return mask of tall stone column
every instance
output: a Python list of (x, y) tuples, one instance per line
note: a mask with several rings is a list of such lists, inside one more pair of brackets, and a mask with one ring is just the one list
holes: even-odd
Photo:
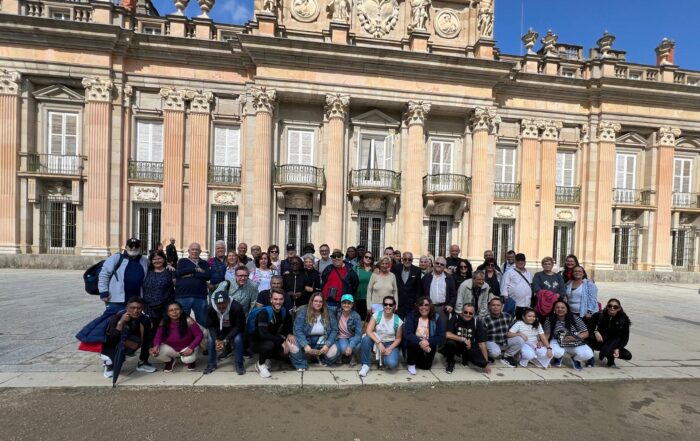
[(83, 78), (82, 83), (85, 88), (85, 134), (86, 144), (85, 153), (87, 157), (87, 180), (84, 189), (83, 247), (80, 254), (87, 255), (104, 255), (109, 253), (110, 206), (111, 124), (111, 104), (113, 84), (111, 80), (104, 78)]
[(190, 101), (190, 140), (189, 183), (188, 215), (185, 219), (185, 227), (186, 235), (184, 243), (198, 242), (206, 250), (207, 239), (208, 185), (208, 175), (210, 143), (210, 104), (214, 98), (212, 92), (206, 91), (187, 91), (187, 97)]
[(521, 197), (518, 224), (518, 242), (516, 248), (519, 252), (524, 253), (530, 261), (536, 261), (538, 249), (537, 244), (538, 230), (533, 226), (538, 225), (538, 210), (536, 206), (537, 192), (537, 184), (536, 179), (525, 179), (525, 175), (532, 175), (533, 165), (538, 156), (539, 146), (539, 121), (532, 119), (523, 119), (521, 123), (521, 153), (522, 158), (519, 162), (521, 181)]
[(472, 193), (469, 222), (468, 259), (478, 261), (483, 260), (483, 250), (491, 247), (493, 218), (494, 182), (494, 171), (493, 162), (495, 154), (495, 146), (490, 141), (490, 134), (496, 134), (500, 118), (497, 114), (495, 108), (476, 108), (470, 116), (469, 121), (471, 127), (473, 140), (472, 153)]
[(547, 120), (542, 122), (542, 145), (540, 159), (540, 171), (541, 169), (539, 220), (538, 254), (537, 259), (539, 260), (546, 256), (552, 256), (555, 213), (555, 204), (557, 161), (556, 163), (559, 135), (563, 124), (559, 121), (555, 121)]
[(432, 104), (421, 101), (409, 101), (406, 109), (405, 118), (408, 129), (408, 142), (404, 186), (402, 190), (401, 203), (402, 225), (403, 234), (399, 245), (403, 251), (410, 251), (415, 255), (420, 255), (423, 248), (422, 243), (423, 221), (424, 216), (422, 190), (422, 178), (426, 171), (425, 162), (425, 122)]
[(162, 237), (173, 237), (185, 249), (188, 245), (183, 242), (183, 198), (185, 127), (185, 107), (186, 91), (181, 89), (163, 88), (159, 92), (162, 100), (164, 122), (163, 127), (164, 138), (163, 153), (163, 190), (161, 218), (162, 222)]
[(657, 142), (656, 146), (657, 152), (656, 168), (654, 173), (656, 182), (656, 221), (653, 227), (654, 233), (652, 263), (652, 271), (672, 271), (671, 260), (671, 233), (673, 180), (674, 166), (675, 140), (681, 133), (680, 129), (671, 127), (661, 127), (656, 136)]
[(20, 144), (20, 121), (19, 114), (20, 108), (21, 76), (19, 72), (0, 69), (0, 208), (0, 253), (8, 253), (15, 254), (19, 252), (19, 191), (17, 175)]
[(326, 184), (325, 194), (326, 204), (323, 214), (325, 228), (324, 233), (324, 240), (333, 248), (345, 248), (343, 243), (345, 196), (344, 186), (345, 178), (345, 123), (348, 113), (350, 99), (348, 95), (336, 94), (327, 94), (325, 110), (328, 123), (328, 143), (327, 158), (325, 170)]
[(594, 229), (594, 241), (590, 244), (593, 248), (593, 269), (609, 270), (613, 268), (611, 239), (612, 227), (612, 206), (615, 160), (615, 148), (616, 134), (621, 128), (620, 124), (602, 120), (598, 125), (598, 153), (596, 169), (596, 183)]
[(252, 104), (256, 114), (256, 151), (254, 162), (253, 213), (253, 234), (251, 240), (252, 244), (258, 244), (264, 247), (271, 243), (272, 179), (272, 120), (277, 98), (276, 90), (263, 87), (255, 87), (251, 89)]

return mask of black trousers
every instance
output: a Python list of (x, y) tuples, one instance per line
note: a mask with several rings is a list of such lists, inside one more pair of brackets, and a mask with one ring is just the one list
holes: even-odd
[(257, 352), (259, 355), (259, 363), (262, 364), (268, 359), (285, 360), (287, 356), (280, 345), (277, 345), (273, 342), (268, 340), (262, 341), (255, 341), (252, 346), (254, 352)]
[(355, 301), (355, 310), (364, 322), (367, 318), (367, 312), (368, 314), (367, 305), (367, 300), (365, 299), (359, 299)]
[(420, 369), (427, 370), (431, 369), (434, 358), (435, 357), (436, 347), (431, 345), (431, 351), (427, 353), (423, 351), (418, 344), (409, 343), (407, 346), (407, 365), (414, 365)]
[(592, 349), (600, 351), (599, 357), (600, 361), (607, 357), (607, 366), (612, 366), (615, 362), (615, 358), (613, 357), (613, 353), (617, 348), (619, 351), (619, 359), (626, 360), (631, 360), (632, 356), (631, 352), (621, 346), (621, 341), (617, 338), (606, 339), (602, 342), (598, 342), (595, 338), (591, 339), (589, 337), (588, 342)]
[(467, 348), (467, 344), (451, 340), (447, 340), (441, 351), (444, 356), (445, 356), (448, 363), (454, 363), (455, 357), (456, 355), (460, 355), (462, 360), (462, 364), (465, 365), (469, 362), (481, 368), (487, 367), (488, 361), (483, 356), (477, 343), (472, 344), (471, 348)]

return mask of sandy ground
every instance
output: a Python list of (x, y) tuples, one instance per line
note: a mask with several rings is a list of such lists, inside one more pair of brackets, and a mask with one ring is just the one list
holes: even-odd
[(700, 380), (609, 383), (514, 384), (403, 389), (379, 388), (305, 392), (286, 395), (278, 395), (260, 390), (240, 389), (84, 389), (57, 390), (15, 389), (0, 390), (0, 440), (188, 440), (378, 440), (444, 440), (451, 439), (528, 440), (696, 440), (700, 427)]

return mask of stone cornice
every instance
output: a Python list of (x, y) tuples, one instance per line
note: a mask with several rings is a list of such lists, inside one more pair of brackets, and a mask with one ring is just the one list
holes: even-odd
[(113, 84), (111, 80), (107, 78), (89, 77), (91, 78), (83, 78), (82, 84), (86, 91), (85, 98), (85, 102), (111, 102), (111, 93), (113, 88)]
[(5, 69), (0, 69), (0, 95), (18, 95), (20, 91), (21, 78), (21, 74), (19, 72)]
[(330, 93), (326, 94), (325, 103), (325, 114), (328, 119), (335, 118), (345, 119), (348, 113), (350, 101), (349, 95), (345, 95), (337, 93)]
[(273, 114), (277, 98), (277, 94), (276, 90), (265, 87), (254, 87), (250, 89), (249, 93), (252, 99), (252, 105), (257, 114), (263, 112)]
[(657, 145), (662, 146), (666, 146), (675, 147), (675, 142), (677, 138), (681, 135), (681, 129), (674, 127), (660, 127), (657, 133)]
[(405, 114), (406, 126), (417, 125), (424, 125), (428, 115), (431, 109), (431, 104), (427, 102), (421, 101), (408, 101)]
[(598, 141), (601, 142), (614, 143), (616, 140), (616, 134), (620, 131), (621, 127), (620, 123), (616, 123), (608, 121), (599, 121), (597, 133), (598, 135)]

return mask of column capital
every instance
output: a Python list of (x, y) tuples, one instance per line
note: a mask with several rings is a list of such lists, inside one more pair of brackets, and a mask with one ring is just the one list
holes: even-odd
[(113, 87), (113, 83), (109, 78), (91, 77), (82, 78), (82, 84), (86, 91), (85, 98), (86, 102), (111, 102), (111, 94)]
[(254, 87), (250, 89), (249, 93), (252, 98), (252, 105), (256, 113), (266, 112), (272, 114), (274, 110), (277, 99), (277, 90), (262, 86), (260, 87)]
[(184, 111), (185, 107), (185, 101), (186, 95), (185, 90), (170, 88), (161, 88), (159, 93), (163, 101), (163, 110), (180, 111)]
[(211, 91), (195, 90), (188, 90), (185, 95), (188, 100), (190, 100), (190, 111), (193, 113), (203, 113), (207, 114), (210, 113), (211, 106), (214, 96)]
[(521, 120), (521, 137), (528, 139), (539, 139), (539, 128), (538, 121), (534, 119), (528, 119), (530, 118)]
[(327, 118), (330, 119), (334, 118), (345, 119), (348, 113), (350, 101), (350, 97), (351, 96), (337, 93), (326, 94), (325, 103), (325, 113)]
[(542, 130), (542, 136), (544, 140), (558, 140), (560, 132), (564, 124), (560, 121), (550, 120), (540, 120), (539, 125)]
[(598, 136), (598, 140), (601, 142), (615, 142), (617, 133), (621, 128), (621, 124), (608, 121), (600, 121), (598, 124), (598, 128), (597, 132)]
[(589, 124), (586, 123), (581, 126), (580, 131), (580, 141), (586, 143), (584, 142), (589, 142), (590, 139), (589, 132), (590, 131)]
[(674, 147), (676, 139), (681, 135), (681, 129), (674, 127), (666, 126), (664, 127), (660, 127), (657, 133), (657, 145), (664, 146), (669, 146)]
[(20, 90), (21, 74), (17, 71), (13, 71), (5, 69), (0, 69), (0, 95), (18, 95)]
[(133, 94), (133, 87), (129, 84), (125, 84), (123, 88), (122, 96), (123, 104), (126, 107), (130, 107)]
[(430, 103), (423, 101), (408, 101), (406, 110), (405, 115), (407, 126), (415, 125), (416, 124), (420, 125), (424, 125), (432, 106)]
[(468, 119), (472, 132), (481, 131), (487, 131), (494, 134), (496, 133), (501, 122), (501, 118), (497, 113), (497, 109), (492, 107), (487, 108), (483, 107), (477, 107), (470, 114)]

